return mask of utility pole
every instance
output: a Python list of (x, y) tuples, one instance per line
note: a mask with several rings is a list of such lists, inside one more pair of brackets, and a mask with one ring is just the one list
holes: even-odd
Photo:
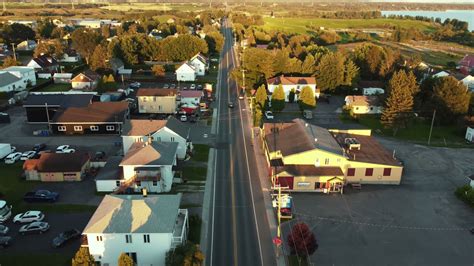
[(74, 4), (74, 0), (71, 0), (72, 9), (74, 10), (75, 9)]
[(436, 113), (436, 109), (434, 109), (431, 123), (430, 132), (429, 131), (428, 145), (430, 145), (431, 138), (434, 122)]
[(15, 47), (15, 43), (11, 43), (13, 52), (14, 60), (17, 61), (16, 52)]
[(3, 0), (3, 12), (7, 11), (6, 10), (5, 0)]

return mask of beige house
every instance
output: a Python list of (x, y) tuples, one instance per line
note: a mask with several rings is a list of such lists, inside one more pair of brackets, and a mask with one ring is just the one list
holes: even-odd
[(351, 95), (345, 97), (346, 108), (350, 109), (352, 114), (381, 114), (383, 110), (382, 102), (380, 100), (379, 96), (373, 95)]
[(138, 90), (137, 94), (139, 113), (143, 113), (154, 114), (152, 113), (161, 114), (172, 114), (176, 112), (177, 108), (177, 90), (175, 89), (148, 88), (143, 88)]
[(89, 168), (90, 160), (88, 153), (44, 153), (37, 159), (26, 160), (23, 165), (23, 169), (25, 174), (26, 180), (49, 182), (70, 181), (81, 181), (87, 169)]
[(351, 183), (370, 184), (400, 184), (403, 167), (399, 160), (394, 157), (392, 152), (387, 150), (371, 136), (370, 130), (332, 130), (309, 124), (300, 119), (296, 119), (289, 123), (266, 123), (262, 133), (265, 152), (267, 156), (269, 171), (272, 177), (274, 185), (280, 184), (290, 190), (297, 191), (342, 192), (342, 185)]

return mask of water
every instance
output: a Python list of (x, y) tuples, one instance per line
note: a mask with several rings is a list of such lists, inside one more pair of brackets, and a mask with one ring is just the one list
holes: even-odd
[(444, 11), (382, 11), (382, 15), (397, 15), (422, 16), (430, 18), (439, 18), (443, 21), (448, 18), (455, 19), (463, 21), (468, 22), (468, 29), (473, 32), (474, 28), (474, 10), (448, 10)]

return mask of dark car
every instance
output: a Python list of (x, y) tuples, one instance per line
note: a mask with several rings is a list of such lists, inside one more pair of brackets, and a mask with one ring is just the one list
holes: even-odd
[(1, 237), (0, 238), (0, 247), (6, 248), (6, 247), (10, 246), (12, 238), (13, 237), (7, 236), (3, 236)]
[(234, 103), (232, 102), (228, 102), (228, 106), (229, 108), (233, 108), (234, 107)]
[(95, 153), (94, 160), (103, 160), (105, 158), (106, 154), (104, 151), (99, 151)]
[(38, 191), (27, 192), (24, 196), (24, 200), (28, 202), (53, 202), (57, 201), (59, 197), (59, 193), (55, 192), (52, 192), (48, 190), (36, 190)]
[(46, 145), (45, 143), (41, 143), (39, 144), (35, 144), (33, 148), (33, 152), (34, 151), (38, 152), (43, 150), (46, 149)]
[(71, 240), (79, 238), (81, 235), (81, 233), (76, 229), (72, 229), (61, 233), (56, 237), (53, 239), (52, 244), (53, 246), (57, 248), (62, 246)]

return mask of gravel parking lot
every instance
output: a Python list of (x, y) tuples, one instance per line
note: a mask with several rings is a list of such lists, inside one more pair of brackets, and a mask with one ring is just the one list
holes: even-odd
[(374, 186), (364, 185), (360, 191), (346, 189), (343, 195), (337, 194), (327, 195), (311, 193), (293, 193), (296, 219), (283, 225), (285, 237), (289, 232), (292, 223), (304, 221), (313, 229), (320, 247), (310, 259), (317, 265), (474, 265), (474, 236), (468, 230), (474, 227), (474, 210), (455, 197), (454, 192), (456, 187), (467, 183), (466, 175), (474, 173), (474, 153), (472, 149), (435, 148), (382, 139), (381, 143), (390, 149), (395, 149), (397, 154), (406, 164), (401, 186)]

